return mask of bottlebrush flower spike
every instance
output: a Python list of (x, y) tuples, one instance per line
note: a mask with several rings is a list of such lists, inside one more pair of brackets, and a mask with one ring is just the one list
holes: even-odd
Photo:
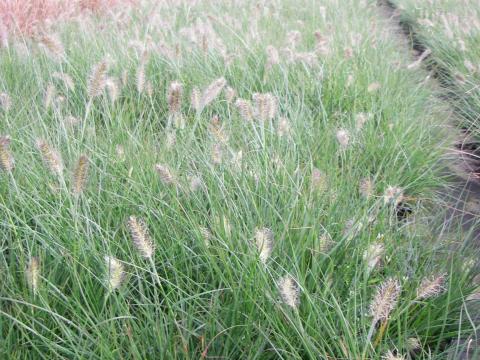
[(0, 106), (3, 111), (7, 112), (10, 110), (12, 103), (11, 98), (8, 94), (8, 93), (3, 92), (1, 93), (0, 94)]
[(106, 84), (108, 68), (108, 63), (105, 59), (93, 66), (87, 82), (87, 93), (90, 98), (94, 98), (100, 96), (104, 90)]
[(247, 121), (251, 121), (253, 118), (253, 109), (251, 104), (250, 101), (244, 99), (238, 98), (235, 103), (235, 105), (237, 108), (243, 120)]
[(168, 92), (167, 97), (168, 106), (170, 113), (174, 114), (175, 113), (179, 113), (181, 108), (181, 104), (183, 91), (183, 87), (181, 83), (177, 81), (175, 81), (170, 84)]
[(397, 205), (402, 202), (404, 197), (402, 188), (392, 186), (388, 186), (384, 193), (384, 205), (392, 203), (395, 205)]
[(149, 234), (148, 229), (145, 223), (142, 219), (138, 219), (134, 216), (130, 216), (128, 222), (128, 226), (134, 244), (142, 256), (149, 259), (153, 257), (154, 252), (154, 248), (152, 240)]
[(343, 129), (341, 129), (337, 131), (336, 136), (337, 140), (340, 145), (341, 148), (343, 149), (347, 148), (348, 145), (350, 140), (350, 136), (347, 130)]
[(446, 278), (446, 274), (442, 274), (434, 277), (422, 279), (421, 283), (417, 291), (417, 299), (420, 299), (424, 300), (430, 298), (436, 297), (443, 293), (446, 289), (444, 285)]
[(51, 35), (44, 34), (39, 36), (38, 40), (40, 45), (55, 59), (61, 61), (65, 59), (65, 50), (63, 45), (58, 35), (53, 34)]
[(282, 277), (278, 282), (278, 288), (283, 302), (289, 306), (293, 308), (298, 308), (300, 301), (300, 290), (298, 284), (294, 278), (288, 275)]
[(383, 244), (377, 243), (372, 243), (365, 251), (363, 255), (363, 258), (367, 266), (367, 271), (369, 272), (373, 270), (380, 262), (385, 250)]
[(155, 170), (156, 170), (162, 182), (166, 185), (176, 184), (176, 177), (171, 170), (167, 165), (160, 164), (156, 164), (155, 166)]
[(39, 150), (43, 160), (48, 169), (56, 176), (62, 176), (63, 170), (63, 162), (60, 155), (58, 151), (54, 149), (47, 143), (41, 139), (38, 139), (36, 145)]
[(262, 263), (266, 264), (267, 261), (271, 254), (273, 250), (274, 235), (272, 231), (268, 228), (259, 228), (261, 229), (256, 229), (255, 234), (255, 240), (259, 254), (260, 259)]
[(375, 296), (373, 300), (370, 305), (370, 313), (373, 318), (374, 323), (381, 320), (387, 320), (392, 312), (396, 306), (401, 291), (401, 287), (399, 282), (395, 279), (389, 278), (382, 284), (378, 288)]
[(7, 172), (11, 172), (14, 168), (14, 159), (9, 149), (11, 141), (10, 137), (8, 135), (6, 136), (0, 136), (0, 166), (3, 170)]
[(204, 90), (200, 99), (200, 107), (199, 111), (201, 112), (204, 108), (216, 99), (226, 85), (226, 81), (223, 77), (218, 79), (213, 82)]
[(112, 291), (119, 288), (122, 284), (124, 280), (125, 276), (124, 267), (122, 263), (117, 259), (113, 257), (109, 256), (105, 256), (105, 260), (107, 268), (107, 272), (106, 283), (110, 291)]
[(73, 194), (78, 195), (83, 192), (86, 184), (88, 175), (89, 161), (87, 155), (81, 155), (77, 163), (73, 176)]
[(33, 292), (35, 294), (38, 290), (39, 284), (40, 270), (40, 266), (38, 257), (32, 257), (29, 261), (26, 270), (26, 279), (28, 284), (30, 288)]

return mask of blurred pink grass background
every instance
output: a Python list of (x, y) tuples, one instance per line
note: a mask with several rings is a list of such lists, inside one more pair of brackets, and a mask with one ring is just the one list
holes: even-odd
[(60, 20), (64, 20), (87, 12), (100, 13), (104, 13), (109, 11), (119, 5), (131, 4), (135, 0), (0, 0), (0, 41), (3, 46), (7, 45), (9, 37), (17, 35), (32, 36), (36, 30), (41, 28), (50, 22), (56, 22)]

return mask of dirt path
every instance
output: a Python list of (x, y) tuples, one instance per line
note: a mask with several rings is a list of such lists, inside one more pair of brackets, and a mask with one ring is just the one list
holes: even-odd
[[(411, 52), (412, 62), (418, 61), (433, 78), (435, 87), (441, 90), (440, 100), (444, 102), (451, 111), (450, 122), (452, 127), (458, 134), (458, 139), (452, 147), (452, 155), (448, 160), (446, 166), (449, 175), (454, 177), (450, 191), (441, 194), (448, 207), (444, 220), (444, 231), (463, 231), (462, 235), (466, 236), (469, 246), (477, 248), (480, 243), (480, 228), (479, 224), (480, 214), (480, 144), (471, 139), (467, 131), (459, 127), (461, 115), (453, 104), (459, 98), (450, 86), (448, 79), (452, 77), (447, 69), (437, 63), (430, 54), (429, 50), (409, 23), (401, 19), (401, 12), (391, 0), (378, 0), (381, 15), (391, 24), (393, 35), (397, 38), (400, 45), (405, 47), (405, 51)], [(452, 345), (452, 351), (448, 354), (448, 359), (455, 360), (480, 359), (480, 339), (472, 337), (465, 339), (459, 339), (457, 343)], [(480, 301), (475, 300), (466, 302), (466, 311), (475, 323), (480, 324)], [(423, 61), (428, 58), (428, 62)]]

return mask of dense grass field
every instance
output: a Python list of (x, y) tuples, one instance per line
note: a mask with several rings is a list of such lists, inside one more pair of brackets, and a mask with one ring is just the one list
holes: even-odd
[(10, 34), (0, 53), (0, 277), (0, 359), (443, 359), (452, 344), (475, 334), (474, 315), (466, 311), (465, 300), (475, 291), (476, 253), (464, 247), (464, 233), (442, 227), (445, 204), (440, 195), (451, 186), (443, 165), (455, 136), (447, 123), (446, 108), (435, 96), (421, 67), (409, 66), (413, 61), (374, 1), (338, 0), (219, 1), (149, 1), (106, 13), (84, 13), (56, 22), (48, 22), (31, 34)]

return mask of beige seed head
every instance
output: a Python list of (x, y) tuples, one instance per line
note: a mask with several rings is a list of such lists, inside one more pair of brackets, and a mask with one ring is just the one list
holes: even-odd
[(259, 228), (255, 230), (255, 240), (261, 262), (265, 264), (270, 256), (273, 250), (274, 235), (272, 231), (268, 228)]
[(146, 80), (145, 67), (145, 63), (143, 62), (142, 61), (137, 69), (136, 76), (136, 80), (137, 90), (140, 94), (144, 92)]
[(201, 111), (208, 105), (216, 99), (226, 85), (226, 80), (223, 78), (219, 78), (213, 82), (204, 90), (200, 99), (200, 110), (198, 111)]
[(258, 120), (263, 121), (271, 120), (276, 116), (278, 106), (276, 98), (272, 94), (268, 93), (263, 94), (255, 93), (253, 96), (255, 107), (255, 113), (254, 111), (255, 116)]
[(193, 88), (191, 94), (190, 102), (193, 109), (198, 112), (199, 111), (201, 107), (200, 102), (201, 95), (199, 90), (197, 89), (199, 88)]
[(384, 360), (405, 360), (405, 357), (403, 355), (397, 354), (396, 355), (390, 350), (388, 350), (386, 354), (383, 357)]
[(42, 157), (44, 163), (51, 172), (54, 175), (58, 176), (62, 176), (63, 170), (63, 162), (59, 152), (51, 147), (48, 143), (41, 139), (38, 139), (36, 144), (39, 151)]
[(396, 306), (401, 290), (401, 286), (397, 279), (389, 278), (383, 283), (377, 287), (377, 291), (375, 296), (373, 300), (370, 305), (370, 313), (373, 318), (374, 322), (387, 320), (392, 312)]
[(88, 157), (85, 155), (81, 155), (78, 160), (76, 167), (73, 174), (73, 183), (72, 190), (75, 195), (81, 194), (85, 188), (86, 182), (87, 182), (89, 163)]
[(374, 187), (373, 180), (369, 178), (364, 178), (360, 180), (359, 189), (360, 194), (364, 197), (368, 199), (369, 198), (373, 195)]
[(280, 118), (278, 123), (277, 132), (278, 136), (282, 137), (286, 137), (290, 135), (291, 131), (291, 127), (289, 122), (287, 118), (283, 117), (281, 118)]
[(6, 92), (2, 92), (1, 94), (0, 92), (0, 106), (2, 110), (6, 111), (10, 110), (12, 104), (11, 97)]
[(87, 81), (87, 93), (90, 98), (94, 98), (101, 95), (106, 85), (107, 76), (108, 68), (108, 64), (107, 60), (103, 60), (97, 64), (93, 66)]
[(253, 118), (253, 109), (251, 104), (250, 101), (244, 99), (238, 98), (236, 99), (235, 105), (237, 108), (243, 120), (247, 121), (251, 121)]
[(392, 186), (388, 186), (384, 194), (384, 204), (394, 204), (395, 206), (402, 202), (404, 197), (402, 188)]
[(14, 159), (11, 153), (10, 148), (11, 138), (7, 135), (5, 136), (0, 136), (0, 166), (3, 170), (7, 172), (11, 172), (14, 168)]
[(298, 308), (300, 301), (300, 290), (298, 284), (294, 278), (288, 275), (282, 277), (278, 282), (278, 288), (283, 302), (289, 306), (293, 308)]
[(128, 222), (128, 226), (134, 244), (137, 248), (141, 255), (145, 258), (152, 258), (154, 253), (154, 248), (152, 240), (149, 234), (148, 229), (143, 219), (138, 219), (134, 216), (130, 216)]
[(179, 113), (181, 108), (181, 104), (183, 91), (183, 87), (181, 83), (177, 81), (175, 81), (170, 84), (168, 92), (167, 97), (168, 106), (170, 113)]
[(155, 170), (156, 170), (162, 182), (166, 185), (176, 184), (177, 180), (176, 181), (176, 177), (170, 168), (166, 165), (160, 164), (156, 164), (155, 166)]
[(44, 34), (39, 36), (39, 43), (54, 59), (59, 60), (63, 60), (65, 57), (65, 50), (63, 45), (58, 35), (54, 34), (48, 35)]
[(235, 90), (231, 87), (230, 88), (229, 86), (224, 89), (225, 100), (226, 98), (227, 103), (231, 104), (235, 98), (236, 94)]
[(444, 285), (446, 278), (446, 274), (441, 274), (436, 276), (428, 278), (428, 277), (422, 279), (421, 283), (417, 291), (417, 299), (425, 300), (431, 298), (438, 296), (443, 293), (446, 289)]
[(190, 181), (189, 185), (190, 191), (195, 192), (202, 189), (204, 186), (204, 184), (202, 178), (199, 176), (192, 176), (190, 179)]
[(369, 246), (365, 251), (363, 255), (363, 259), (366, 264), (367, 269), (367, 273), (373, 270), (379, 264), (381, 260), (385, 250), (383, 244), (379, 243), (374, 243), (369, 245)]
[(200, 227), (199, 229), (200, 233), (202, 236), (205, 246), (209, 247), (211, 242), (212, 235), (209, 229), (205, 227)]
[(108, 288), (112, 291), (118, 289), (122, 284), (124, 280), (125, 276), (124, 267), (122, 263), (117, 259), (113, 257), (109, 256), (105, 256), (105, 260), (107, 269), (106, 283)]
[(105, 87), (112, 104), (114, 104), (119, 96), (120, 92), (120, 85), (117, 79), (109, 77), (105, 79)]
[(265, 68), (266, 71), (272, 70), (273, 66), (280, 64), (280, 58), (278, 50), (273, 46), (269, 45), (266, 49), (267, 56), (267, 60)]
[(343, 129), (341, 129), (337, 131), (336, 136), (337, 140), (343, 150), (344, 149), (348, 146), (350, 140), (350, 136), (347, 130)]
[(39, 285), (40, 270), (40, 266), (38, 257), (31, 257), (28, 263), (26, 270), (26, 278), (28, 285), (33, 292), (34, 293), (36, 293), (38, 289)]

